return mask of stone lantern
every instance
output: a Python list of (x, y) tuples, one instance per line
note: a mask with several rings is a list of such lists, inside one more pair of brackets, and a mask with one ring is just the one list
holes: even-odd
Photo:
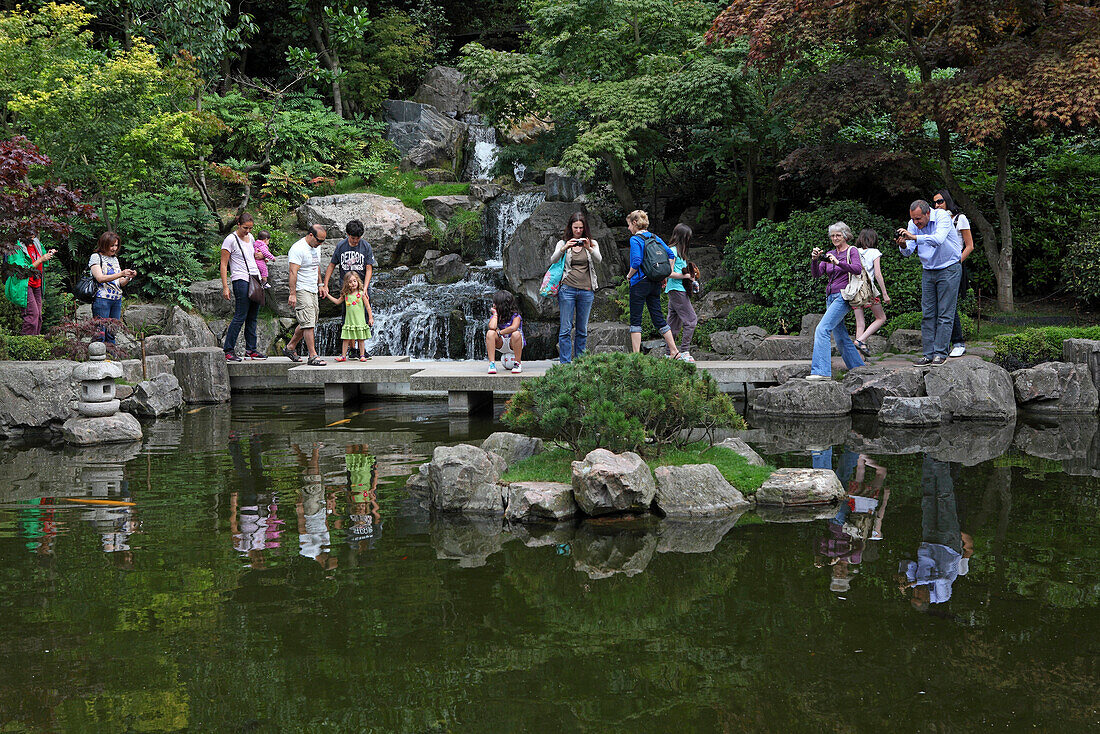
[(105, 361), (107, 347), (101, 342), (92, 342), (88, 347), (89, 361), (78, 365), (73, 371), (73, 379), (79, 382), (79, 399), (76, 409), (81, 416), (67, 419), (63, 426), (63, 433), (67, 442), (78, 445), (85, 445), (140, 440), (142, 436), (141, 425), (133, 415), (119, 412), (120, 402), (115, 393), (115, 380), (123, 375), (122, 367), (118, 363)]

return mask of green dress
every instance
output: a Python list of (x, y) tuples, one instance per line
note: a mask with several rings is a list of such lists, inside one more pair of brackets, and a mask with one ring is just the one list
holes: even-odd
[(367, 323), (366, 314), (363, 295), (351, 293), (346, 298), (346, 303), (344, 324), (341, 333), (341, 340), (365, 340), (371, 338), (371, 330)]

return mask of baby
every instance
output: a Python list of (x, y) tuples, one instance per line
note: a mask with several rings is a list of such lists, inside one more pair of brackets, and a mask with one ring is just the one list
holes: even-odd
[(267, 231), (260, 231), (254, 242), (254, 249), (255, 261), (260, 274), (261, 282), (264, 288), (272, 288), (267, 279), (269, 275), (267, 262), (275, 263), (275, 258), (269, 249), (270, 233)]

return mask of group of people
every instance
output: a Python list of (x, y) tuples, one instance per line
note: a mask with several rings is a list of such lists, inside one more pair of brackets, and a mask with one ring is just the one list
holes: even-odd
[[(845, 222), (835, 222), (827, 231), (834, 248), (826, 252), (816, 246), (811, 253), (811, 269), (815, 278), (826, 277), (826, 310), (815, 331), (809, 380), (828, 380), (832, 375), (831, 345), (835, 342), (847, 367), (851, 369), (864, 364), (861, 354), (868, 354), (866, 339), (886, 323), (883, 306), (890, 303), (881, 268), (882, 252), (877, 249), (878, 235), (873, 229), (863, 229), (857, 239)], [(957, 302), (968, 286), (964, 264), (974, 247), (969, 220), (957, 208), (949, 192), (945, 189), (936, 193), (931, 204), (921, 198), (910, 205), (910, 220), (907, 227), (896, 230), (895, 243), (903, 257), (917, 254), (922, 266), (922, 357), (915, 363), (919, 366), (943, 365), (949, 357), (960, 357), (967, 351)], [(852, 276), (869, 279), (872, 293), (870, 307), (875, 320), (867, 326), (862, 307), (855, 307), (856, 334), (853, 342), (843, 321), (853, 306), (842, 295)]]
[[(675, 226), (669, 245), (649, 230), (649, 220), (646, 211), (635, 210), (626, 217), (631, 234), (628, 278), (630, 285), (629, 297), (631, 349), (640, 352), (644, 310), (648, 308), (652, 322), (666, 343), (668, 356), (688, 362), (695, 362), (688, 351), (698, 319), (688, 294), (698, 293), (697, 271), (693, 272), (687, 260), (693, 230), (685, 224)], [(565, 365), (586, 352), (589, 318), (599, 284), (596, 269), (604, 259), (598, 243), (591, 235), (587, 218), (583, 212), (575, 212), (570, 217), (550, 256), (548, 267), (565, 260), (556, 296), (559, 306), (558, 359)], [(501, 351), (505, 367), (513, 373), (522, 373), (522, 354), (526, 341), (523, 331), (523, 318), (514, 295), (502, 289), (494, 294), (486, 335), (489, 374), (497, 374), (496, 356)], [(651, 273), (645, 267), (647, 246), (667, 261), (667, 267)], [(666, 319), (661, 303), (661, 291), (668, 295), (669, 311)]]

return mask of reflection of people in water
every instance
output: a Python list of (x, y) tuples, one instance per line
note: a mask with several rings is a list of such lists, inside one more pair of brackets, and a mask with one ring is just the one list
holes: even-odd
[(58, 522), (55, 515), (56, 509), (53, 497), (42, 497), (22, 503), (18, 515), (18, 525), (21, 533), (26, 540), (26, 548), (41, 556), (49, 556), (53, 554), (54, 543), (58, 534)]
[(296, 444), (293, 449), (303, 469), (303, 484), (296, 507), (296, 511), (299, 537), (300, 555), (314, 560), (325, 570), (335, 569), (339, 560), (330, 553), (331, 539), (328, 523), (328, 515), (335, 512), (335, 494), (325, 495), (324, 485), (319, 466), (319, 455), (321, 444), (314, 444), (308, 457)]
[(376, 458), (369, 453), (368, 447), (361, 445), (347, 447), (345, 457), (348, 486), (348, 524), (346, 532), (346, 539), (349, 546), (360, 552), (371, 547), (381, 531), (382, 522), (377, 497), (377, 488), (378, 476), (375, 470)]
[(902, 561), (899, 570), (899, 588), (908, 595), (914, 608), (920, 611), (929, 611), (930, 605), (947, 602), (951, 597), (953, 584), (957, 577), (968, 572), (968, 560), (973, 554), (973, 539), (961, 531), (955, 492), (949, 465), (925, 455), (922, 471), (922, 523), (923, 541), (918, 548), (916, 561)]
[(265, 568), (264, 550), (278, 548), (282, 522), (277, 515), (277, 505), (274, 495), (268, 489), (262, 458), (262, 446), (254, 434), (249, 440), (249, 461), (245, 461), (238, 436), (231, 436), (229, 443), (229, 452), (234, 467), (235, 479), (241, 490), (230, 492), (230, 527), (235, 550), (248, 557), (250, 566), (255, 569)]
[[(865, 539), (882, 540), (882, 522), (890, 493), (889, 489), (884, 489), (883, 485), (887, 474), (886, 469), (864, 454), (860, 454), (853, 478), (848, 487), (848, 508), (853, 515), (862, 517), (855, 524), (859, 526)], [(866, 468), (874, 469), (874, 476), (869, 482), (866, 478)], [(871, 522), (864, 522), (864, 517)]]
[[(881, 540), (881, 521), (889, 492), (882, 489), (887, 470), (866, 455), (845, 450), (837, 470), (838, 479), (847, 484), (848, 500), (840, 505), (835, 516), (826, 522), (825, 535), (814, 542), (815, 567), (831, 566), (831, 591), (843, 593), (850, 589), (850, 576), (857, 572), (856, 567), (862, 562), (867, 539)], [(831, 468), (831, 451), (814, 452), (814, 468)], [(868, 482), (866, 475), (868, 467), (874, 470), (874, 477)]]

